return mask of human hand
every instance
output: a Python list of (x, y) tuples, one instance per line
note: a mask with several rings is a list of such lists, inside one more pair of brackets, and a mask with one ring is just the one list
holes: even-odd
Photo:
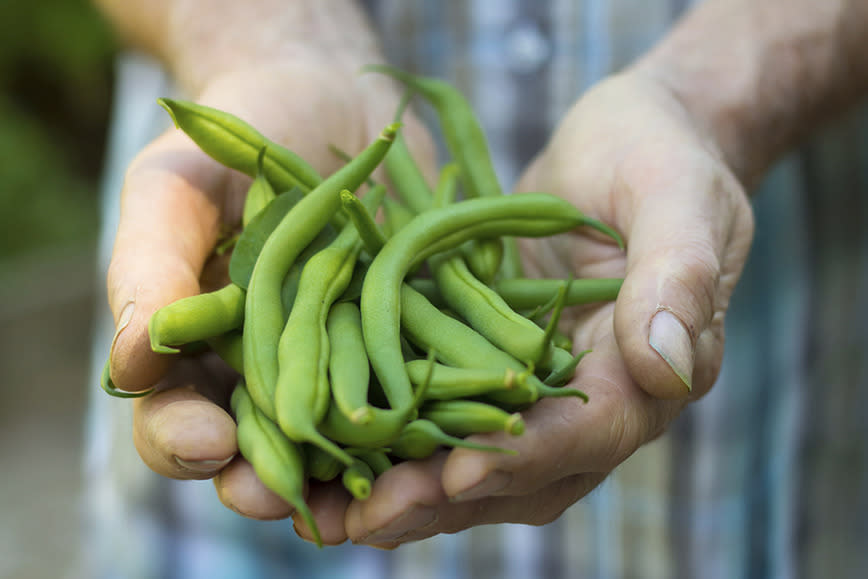
[(393, 467), (378, 479), (368, 500), (351, 502), (334, 490), (327, 504), (314, 497), (312, 507), (323, 525), (335, 529), (343, 510), (334, 505), (347, 504), (344, 522), (350, 540), (391, 548), (403, 543), (484, 524), (507, 522), (538, 524), (550, 522), (596, 486), (637, 449), (663, 432), (686, 404), (707, 392), (718, 375), (723, 352), (723, 323), (728, 301), (745, 262), (754, 224), (747, 197), (710, 136), (687, 113), (682, 104), (654, 77), (636, 69), (605, 81), (582, 97), (566, 116), (548, 146), (531, 165), (516, 188), (523, 191), (545, 191), (562, 195), (588, 214), (614, 226), (626, 239), (627, 251), (622, 252), (608, 240), (581, 230), (546, 241), (529, 242), (522, 246), (529, 272), (550, 277), (626, 277), (617, 302), (565, 312), (564, 324), (569, 326), (576, 350), (592, 349), (579, 365), (571, 384), (590, 395), (589, 404), (544, 398), (523, 414), (527, 428), (521, 437), (496, 434), (478, 436), (478, 441), (518, 450), (518, 456), (458, 449)]
[[(206, 156), (180, 131), (172, 129), (147, 146), (130, 165), (124, 182), (121, 218), (108, 275), (109, 300), (118, 330), (111, 347), (111, 372), (114, 383), (121, 389), (135, 391), (156, 387), (155, 393), (134, 401), (133, 439), (142, 459), (154, 472), (176, 479), (205, 479), (214, 477), (221, 501), (241, 513), (256, 518), (288, 517), (292, 509), (258, 481), (249, 464), (237, 455), (235, 425), (226, 408), (237, 377), (212, 355), (170, 356), (155, 354), (150, 348), (147, 327), (151, 314), (161, 307), (180, 298), (217, 288), (226, 282), (226, 260), (212, 255), (220, 234), (238, 224), (249, 179), (226, 169)], [(223, 71), (196, 90), (196, 101), (235, 114), (299, 154), (326, 176), (343, 163), (329, 150), (329, 144), (353, 153), (369, 143), (393, 116), (400, 94), (388, 81), (371, 75), (359, 76), (359, 65), (377, 60), (377, 55), (354, 54), (351, 58), (338, 59), (332, 50), (317, 51), (311, 42), (297, 52), (295, 58)], [(408, 135), (420, 134), (411, 118), (406, 119)]]

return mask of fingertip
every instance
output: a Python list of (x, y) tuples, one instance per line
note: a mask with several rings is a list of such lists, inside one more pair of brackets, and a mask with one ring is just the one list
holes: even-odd
[(652, 315), (649, 321), (644, 325), (645, 331), (639, 332), (633, 331), (629, 338), (622, 338), (623, 334), (619, 334), (619, 344), (631, 375), (642, 390), (654, 398), (672, 400), (682, 399), (690, 397), (693, 387), (694, 349), (692, 338), (679, 318), (669, 310), (661, 309)]
[(655, 313), (650, 322), (648, 344), (666, 364), (673, 375), (661, 380), (646, 384), (643, 388), (650, 394), (658, 398), (669, 399), (678, 399), (688, 397), (693, 387), (692, 378), (694, 363), (694, 351), (693, 340), (681, 320), (669, 310), (661, 309)]
[(225, 410), (191, 389), (176, 388), (155, 393), (134, 402), (133, 432), (135, 445), (143, 461), (158, 474), (177, 479), (206, 479), (214, 477), (238, 451), (234, 421)]
[(278, 495), (266, 487), (257, 476), (252, 465), (241, 456), (237, 456), (231, 463), (220, 471), (214, 478), (214, 483), (219, 499), (223, 505), (244, 517), (260, 520), (279, 520), (289, 518), (294, 512), (293, 507)]
[[(311, 482), (307, 502), (318, 529), (319, 537), (323, 545), (335, 546), (344, 543), (348, 538), (345, 523), (348, 508), (352, 499), (343, 487), (339, 480), (333, 480), (326, 483)], [(293, 515), (294, 526), (297, 534), (304, 539), (310, 542), (316, 543), (316, 536), (301, 513), (296, 511)]]
[(676, 400), (690, 398), (695, 382), (696, 336), (703, 331), (711, 316), (711, 306), (697, 296), (695, 286), (681, 282), (684, 276), (666, 273), (667, 263), (662, 259), (644, 262), (627, 274), (616, 302), (614, 318), (614, 326), (617, 343), (631, 376), (644, 392), (658, 399)]

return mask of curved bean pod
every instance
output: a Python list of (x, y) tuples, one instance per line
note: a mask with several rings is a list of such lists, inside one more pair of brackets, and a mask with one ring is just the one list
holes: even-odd
[(183, 131), (207, 154), (220, 163), (252, 177), (257, 174), (257, 157), (262, 147), (268, 147), (262, 165), (264, 174), (276, 189), (283, 190), (298, 186), (304, 191), (310, 191), (322, 181), (321, 176), (303, 159), (288, 149), (268, 139), (248, 123), (236, 116), (207, 106), (183, 100), (160, 98), (157, 102), (169, 113), (176, 127)]
[(179, 352), (178, 346), (213, 337), (241, 327), (243, 323), (245, 294), (244, 290), (233, 283), (229, 283), (221, 289), (180, 299), (165, 306), (156, 311), (149, 320), (148, 331), (152, 350), (159, 353), (172, 354)]
[[(514, 278), (494, 281), (493, 288), (511, 308), (522, 310), (529, 310), (542, 306), (547, 303), (557, 294), (558, 290), (567, 280), (547, 279)], [(572, 280), (568, 286), (564, 304), (568, 306), (615, 300), (623, 283), (623, 278), (586, 278)]]
[(448, 434), (458, 437), (464, 437), (481, 433), (502, 431), (514, 436), (520, 436), (524, 431), (524, 421), (519, 413), (511, 413), (500, 408), (483, 402), (468, 400), (445, 400), (428, 403), (420, 409), (420, 417), (431, 421)]
[(245, 307), (244, 342), (245, 377), (251, 397), (268, 417), (275, 417), (273, 395), (278, 373), (277, 351), (285, 319), (281, 297), (283, 279), (300, 253), (321, 231), (340, 207), (340, 192), (345, 189), (355, 190), (373, 172), (387, 152), (397, 130), (397, 125), (388, 125), (379, 138), (349, 163), (335, 172), (295, 205), (268, 238), (260, 253), (250, 279)]
[(231, 405), (237, 421), (237, 436), (239, 451), (250, 462), (259, 478), (266, 486), (284, 499), (298, 511), (312, 531), (317, 545), (321, 547), (322, 543), (316, 522), (303, 497), (305, 478), (304, 457), (299, 447), (287, 438), (274, 423), (270, 420), (256, 407), (243, 384), (239, 383), (232, 392)]
[(405, 363), (405, 367), (412, 384), (416, 386), (423, 384), (429, 378), (430, 382), (425, 395), (425, 400), (440, 400), (475, 397), (518, 387), (518, 373), (511, 367), (503, 368), (490, 367), (480, 368), (456, 367), (438, 363), (431, 369), (427, 360), (413, 360)]
[(326, 329), (326, 320), (332, 303), (342, 294), (350, 280), (361, 245), (357, 230), (348, 225), (331, 245), (312, 256), (302, 271), (295, 303), (279, 340), (278, 360), (279, 368), (274, 394), (274, 407), (277, 423), (288, 437), (297, 442), (309, 442), (331, 453), (349, 467), (352, 462), (351, 458), (317, 430), (317, 424), (325, 417), (330, 401), (330, 388), (328, 372), (329, 356), (329, 339)]
[(407, 271), (416, 263), (439, 251), (451, 249), (470, 239), (496, 235), (545, 236), (565, 232), (589, 221), (577, 208), (561, 198), (542, 193), (526, 193), (507, 196), (472, 199), (441, 208), (432, 209), (417, 216), (391, 238), (371, 263), (362, 288), (361, 303), (364, 337), (370, 360), (392, 407), (407, 407), (412, 397), (412, 388), (404, 367), (400, 344), (401, 286)]
[(459, 447), (488, 452), (497, 452), (507, 454), (518, 454), (514, 451), (494, 446), (478, 444), (446, 433), (432, 420), (420, 418), (412, 421), (406, 425), (398, 439), (390, 445), (390, 453), (397, 457), (408, 460), (429, 458), (439, 447)]

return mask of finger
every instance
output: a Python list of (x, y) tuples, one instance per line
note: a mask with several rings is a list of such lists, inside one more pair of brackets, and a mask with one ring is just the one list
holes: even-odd
[(696, 363), (697, 345), (701, 338), (710, 367), (718, 368), (723, 351), (723, 318), (733, 289), (744, 264), (752, 236), (753, 227), (749, 203), (740, 186), (711, 156), (700, 151), (672, 161), (667, 168), (636, 163), (623, 167), (615, 185), (615, 196), (630, 205), (630, 216), (626, 275), (615, 309), (615, 334), (632, 375), (648, 393), (661, 398), (686, 398), (694, 389), (698, 395), (708, 390), (717, 374)]
[(157, 473), (174, 479), (207, 479), (212, 477), (228, 464), (238, 452), (234, 420), (218, 402), (225, 404), (229, 387), (229, 376), (218, 376), (209, 371), (197, 360), (181, 360), (154, 393), (133, 402), (133, 441), (142, 460)]
[(167, 370), (170, 358), (151, 351), (146, 327), (151, 315), (163, 305), (199, 292), (199, 275), (219, 233), (219, 209), (214, 192), (224, 188), (229, 173), (196, 149), (195, 145), (180, 133), (171, 132), (162, 136), (146, 148), (128, 170), (124, 185), (120, 219), (108, 275), (108, 295), (117, 330), (111, 346), (111, 376), (117, 387), (128, 390), (140, 390), (152, 387)]
[(610, 333), (593, 345), (593, 351), (583, 358), (569, 387), (578, 387), (589, 395), (589, 402), (583, 403), (578, 399), (549, 398), (540, 400), (522, 414), (525, 421), (525, 431), (520, 437), (511, 437), (500, 433), (475, 436), (473, 440), (517, 450), (517, 455), (475, 452), (467, 449), (454, 449), (445, 463), (442, 480), (444, 492), (455, 502), (471, 501), (490, 496), (519, 496), (535, 492), (556, 480), (589, 472), (609, 472), (643, 444), (657, 436), (679, 411), (683, 402), (654, 399), (638, 387), (632, 379), (621, 357), (613, 337)]
[(564, 511), (596, 488), (606, 477), (606, 473), (587, 473), (579, 475), (574, 475), (554, 482), (536, 492), (520, 496), (489, 497), (468, 503), (458, 503), (450, 502), (441, 506), (437, 523), (420, 530), (411, 530), (386, 543), (405, 543), (421, 540), (442, 533), (455, 533), (473, 527), (486, 524), (512, 523), (539, 526), (551, 523), (560, 517)]
[(294, 512), (294, 508), (283, 499), (265, 486), (257, 476), (252, 465), (239, 454), (213, 478), (214, 484), (219, 498), (223, 505), (245, 517), (261, 520), (277, 520), (287, 518)]
[[(345, 490), (339, 478), (331, 481), (323, 483), (312, 482), (307, 502), (319, 530), (322, 542), (326, 545), (337, 545), (347, 541), (347, 535), (344, 525), (346, 511), (352, 499), (351, 495)], [(295, 530), (298, 535), (309, 542), (314, 542), (315, 538), (303, 517), (299, 516), (293, 516)]]
[[(353, 527), (350, 536), (354, 543), (362, 543), (388, 549), (394, 548), (401, 544), (421, 540), (442, 533), (455, 533), (475, 526), (505, 523), (544, 525), (556, 520), (564, 511), (596, 487), (607, 476), (602, 473), (588, 473), (572, 476), (556, 481), (533, 493), (520, 496), (498, 497), (488, 497), (465, 503), (456, 503), (444, 500), (434, 503), (418, 503), (396, 516), (386, 525), (378, 528), (359, 531), (360, 527)], [(436, 514), (431, 522), (425, 523), (426, 519), (417, 519), (415, 514), (431, 508)]]
[(355, 542), (367, 542), (365, 538), (378, 530), (401, 527), (421, 529), (436, 522), (438, 506), (448, 501), (441, 486), (440, 477), (446, 456), (446, 452), (438, 452), (429, 459), (408, 461), (395, 465), (378, 477), (373, 486), (370, 497), (364, 501), (353, 501), (346, 510), (345, 523), (347, 535)]

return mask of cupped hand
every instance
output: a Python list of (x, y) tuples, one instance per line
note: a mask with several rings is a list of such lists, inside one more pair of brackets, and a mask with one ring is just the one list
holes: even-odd
[[(214, 248), (221, 236), (240, 224), (244, 196), (251, 179), (214, 162), (180, 131), (172, 128), (141, 151), (128, 168), (123, 187), (120, 221), (108, 273), (108, 294), (117, 329), (111, 348), (111, 377), (118, 388), (136, 392), (155, 387), (155, 392), (134, 401), (133, 440), (142, 459), (155, 472), (175, 479), (214, 479), (221, 499), (227, 506), (247, 516), (265, 519), (288, 517), (292, 509), (258, 481), (249, 464), (237, 455), (234, 421), (226, 409), (237, 376), (211, 354), (191, 356), (157, 354), (151, 351), (147, 329), (150, 316), (158, 309), (181, 298), (217, 288), (227, 282), (227, 259), (215, 257)], [(225, 73), (207, 83), (194, 100), (237, 115), (275, 141), (290, 148), (326, 176), (343, 163), (329, 148), (331, 144), (347, 152), (357, 152), (373, 140), (393, 117), (401, 92), (384, 79), (360, 74), (358, 68), (313, 56)], [(431, 145), (411, 118), (406, 128), (422, 150)]]
[[(608, 474), (644, 444), (661, 434), (687, 403), (707, 393), (717, 377), (723, 354), (725, 310), (746, 258), (753, 234), (753, 217), (746, 193), (726, 164), (713, 139), (660, 82), (637, 69), (606, 80), (584, 95), (568, 112), (545, 150), (535, 159), (518, 184), (518, 191), (547, 191), (565, 197), (589, 215), (614, 226), (625, 237), (626, 252), (595, 233), (579, 230), (545, 241), (529, 242), (522, 246), (529, 274), (556, 277), (625, 277), (617, 303), (577, 308), (564, 315), (577, 351), (592, 349), (579, 365), (571, 385), (588, 393), (590, 401), (543, 399), (523, 413), (527, 428), (520, 438), (499, 434), (478, 436), (478, 441), (518, 450), (517, 456), (460, 449), (394, 467), (379, 478), (368, 501), (348, 503), (344, 520), (346, 534), (352, 541), (392, 548), (406, 542), (486, 524), (508, 522), (540, 525), (551, 521), (600, 483)], [(334, 511), (321, 510), (320, 520), (333, 528)]]

